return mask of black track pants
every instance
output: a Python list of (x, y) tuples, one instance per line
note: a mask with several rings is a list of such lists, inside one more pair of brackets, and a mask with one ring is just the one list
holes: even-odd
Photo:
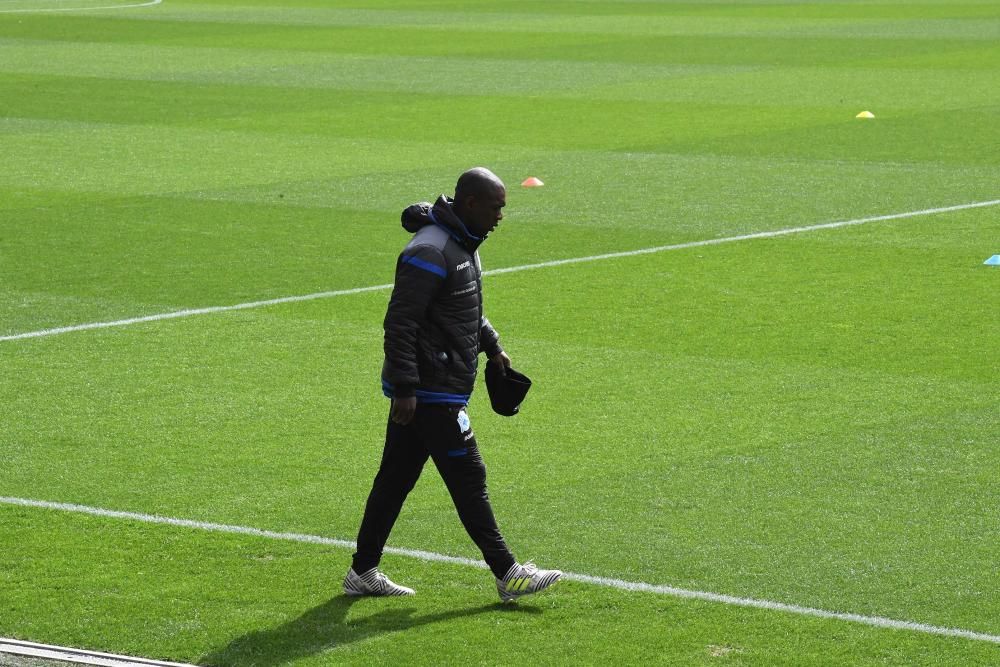
[(353, 558), (353, 569), (360, 574), (379, 564), (385, 544), (406, 498), (418, 479), (428, 457), (432, 458), (449, 491), (465, 529), (482, 552), (484, 559), (496, 577), (502, 578), (516, 561), (505, 543), (494, 518), (486, 487), (486, 470), (464, 408), (456, 406), (418, 404), (413, 421), (404, 427), (389, 420), (381, 464), (368, 499), (358, 537), (358, 546)]

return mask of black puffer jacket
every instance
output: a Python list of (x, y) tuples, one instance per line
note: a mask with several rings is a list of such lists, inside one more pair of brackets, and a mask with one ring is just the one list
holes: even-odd
[(498, 335), (483, 314), (481, 287), (481, 268), (477, 249), (484, 239), (472, 235), (452, 210), (452, 200), (442, 195), (433, 206), (425, 202), (412, 205), (402, 212), (402, 226), (414, 235), (397, 260), (394, 288), (384, 321), (384, 361), (382, 373), (383, 392), (390, 397), (416, 397), (419, 403), (466, 405), (472, 393), (481, 350), (491, 357), (502, 352)]

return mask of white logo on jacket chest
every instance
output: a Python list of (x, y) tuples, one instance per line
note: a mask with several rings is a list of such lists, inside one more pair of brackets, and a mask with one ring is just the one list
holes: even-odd
[(471, 261), (466, 261), (454, 267), (456, 271), (459, 271), (468, 268), (471, 266)]

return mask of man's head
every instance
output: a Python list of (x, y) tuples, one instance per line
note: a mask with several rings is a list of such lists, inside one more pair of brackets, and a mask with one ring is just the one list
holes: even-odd
[(454, 211), (473, 235), (482, 237), (492, 231), (503, 218), (502, 210), (506, 203), (506, 192), (504, 184), (496, 175), (486, 168), (477, 167), (464, 172), (459, 178), (456, 185), (454, 201)]

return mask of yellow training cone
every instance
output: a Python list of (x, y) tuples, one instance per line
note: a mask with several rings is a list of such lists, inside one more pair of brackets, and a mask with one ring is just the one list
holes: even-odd
[(539, 179), (535, 177), (529, 177), (520, 184), (524, 187), (539, 187), (545, 184)]
[(861, 119), (873, 119), (876, 117), (869, 111), (862, 111), (856, 115), (856, 118)]

